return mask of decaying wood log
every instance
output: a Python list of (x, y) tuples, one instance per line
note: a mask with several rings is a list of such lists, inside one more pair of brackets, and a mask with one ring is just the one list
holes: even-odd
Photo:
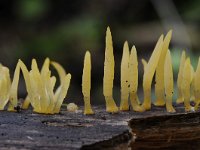
[(149, 149), (162, 147), (167, 149), (172, 147), (181, 148), (183, 144), (187, 145), (186, 140), (189, 144), (194, 143), (197, 145), (189, 145), (187, 146), (194, 149), (200, 147), (200, 112), (184, 114), (181, 107), (176, 108), (178, 112), (173, 114), (166, 113), (165, 108), (161, 108), (153, 107), (151, 111), (140, 113), (131, 111), (125, 112), (121, 112), (117, 114), (110, 114), (105, 112), (105, 108), (98, 106), (99, 107), (94, 107), (95, 115), (85, 116), (82, 111), (82, 106), (77, 113), (71, 113), (63, 110), (60, 114), (54, 115), (45, 115), (33, 113), (29, 110), (24, 110), (19, 113), (8, 112), (4, 111), (0, 112), (0, 145), (1, 149), (12, 149), (10, 148), (19, 149), (127, 149), (131, 146), (134, 149), (149, 148)]
[[(160, 112), (154, 115), (150, 113), (150, 114), (140, 118), (133, 119), (129, 121), (129, 126), (131, 127), (132, 131), (135, 136), (135, 142), (130, 143), (133, 150), (138, 149), (189, 149), (187, 150), (194, 149), (200, 149), (200, 112), (193, 112), (185, 113), (183, 108), (181, 107), (176, 107), (177, 113), (173, 113), (171, 114), (164, 112)], [(162, 108), (158, 108), (156, 109), (160, 109)]]

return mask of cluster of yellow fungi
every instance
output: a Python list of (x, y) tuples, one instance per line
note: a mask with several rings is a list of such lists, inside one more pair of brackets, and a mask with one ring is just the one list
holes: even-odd
[[(143, 103), (140, 101), (137, 95), (138, 83), (138, 63), (136, 47), (133, 45), (130, 51), (127, 40), (124, 44), (122, 57), (121, 64), (121, 100), (119, 109), (122, 111), (126, 111), (130, 110), (129, 105), (130, 104), (133, 111), (142, 112), (151, 109), (152, 103), (151, 96), (152, 90), (151, 92), (152, 81), (155, 74), (155, 93), (156, 99), (154, 103), (155, 106), (165, 106), (168, 113), (169, 112), (175, 112), (173, 105), (174, 81), (171, 54), (169, 49), (169, 45), (171, 40), (172, 34), (171, 30), (165, 35), (161, 35), (158, 40), (151, 56), (148, 62), (143, 59), (141, 60), (144, 68), (143, 81), (143, 90), (144, 96)], [(185, 51), (183, 51), (181, 58), (180, 65), (177, 82), (178, 94), (177, 104), (184, 103), (185, 111), (193, 111), (198, 109), (200, 102), (200, 81), (198, 78), (200, 75), (200, 59), (197, 68), (195, 72), (190, 62), (190, 58), (186, 56)], [(104, 93), (106, 104), (106, 110), (112, 113), (116, 113), (118, 109), (112, 95), (113, 84), (114, 74), (114, 60), (112, 38), (109, 26), (107, 29), (106, 36), (105, 60), (104, 65), (103, 93)], [(195, 103), (195, 107), (190, 106), (190, 102), (192, 99)]]
[[(173, 105), (174, 82), (172, 62), (169, 46), (172, 35), (172, 31), (170, 30), (165, 37), (161, 35), (158, 40), (149, 60), (149, 61), (142, 59), (141, 60), (144, 69), (143, 80), (143, 88), (144, 98), (142, 102), (139, 99), (137, 94), (138, 86), (138, 63), (136, 47), (133, 45), (130, 51), (127, 40), (124, 44), (121, 65), (121, 98), (120, 107), (117, 106), (113, 97), (113, 86), (115, 65), (111, 32), (109, 26), (106, 31), (105, 48), (104, 75), (103, 80), (103, 94), (105, 98), (106, 107), (106, 111), (112, 113), (116, 113), (119, 111), (129, 111), (131, 105), (132, 111), (141, 112), (151, 109), (152, 104), (151, 95), (152, 91), (151, 89), (153, 77), (155, 76), (155, 93), (156, 99), (154, 103), (155, 106), (165, 106), (168, 113), (169, 112), (175, 112)], [(65, 70), (59, 63), (51, 61), (47, 58), (44, 62), (41, 70), (39, 70), (36, 60), (32, 59), (31, 69), (29, 71), (24, 63), (20, 59), (18, 62), (15, 69), (13, 80), (11, 80), (9, 70), (8, 68), (0, 64), (0, 91), (1, 89), (0, 98), (0, 110), (4, 110), (6, 106), (8, 111), (16, 111), (18, 104), (18, 84), (21, 71), (25, 81), (27, 91), (27, 95), (22, 105), (22, 109), (27, 109), (31, 106), (34, 112), (40, 113), (51, 114), (59, 113), (60, 109), (67, 94), (71, 78), (71, 74), (65, 72)], [(181, 57), (177, 81), (178, 95), (176, 102), (177, 104), (184, 103), (185, 111), (197, 111), (200, 104), (200, 58), (195, 72), (190, 62), (190, 58), (186, 56), (185, 50), (183, 51)], [(91, 80), (91, 54), (87, 50), (84, 60), (82, 80), (82, 92), (84, 100), (84, 114), (89, 115), (94, 114), (90, 102)], [(56, 80), (57, 80), (55, 76), (51, 76), (50, 65), (52, 65), (58, 72), (60, 85), (55, 89)], [(72, 103), (67, 106), (68, 111), (75, 111), (78, 109), (77, 105)], [(193, 101), (195, 105), (193, 108), (189, 102)]]
[[(28, 93), (26, 98), (23, 103), (22, 107), (23, 109), (27, 109), (31, 104), (32, 107), (34, 112), (41, 113), (50, 114), (59, 113), (61, 106), (66, 95), (70, 84), (71, 76), (70, 74), (66, 74), (64, 69), (63, 69), (61, 65), (55, 62), (49, 62), (51, 61), (47, 58), (44, 63), (40, 72), (37, 63), (35, 59), (32, 60), (31, 69), (29, 72), (25, 64), (20, 60), (18, 62), (15, 70), (13, 79), (12, 84), (10, 78), (9, 69), (1, 65), (0, 66), (0, 75), (1, 73), (0, 82), (1, 91), (0, 102), (0, 107), (2, 111), (8, 103), (8, 111), (16, 111), (16, 107), (18, 106), (18, 98), (17, 94), (18, 90), (18, 86), (20, 71), (21, 70), (23, 74), (25, 81), (27, 92)], [(56, 80), (55, 76), (51, 76), (51, 70), (50, 72), (49, 67), (50, 63), (57, 70), (60, 78), (60, 86), (54, 91)]]

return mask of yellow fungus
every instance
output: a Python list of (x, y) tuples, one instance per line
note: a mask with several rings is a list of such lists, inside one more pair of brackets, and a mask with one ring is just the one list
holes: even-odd
[(71, 76), (72, 75), (68, 73), (65, 77), (63, 82), (62, 85), (59, 96), (58, 97), (55, 101), (56, 101), (56, 103), (54, 109), (54, 113), (59, 113), (61, 105), (62, 105), (64, 99), (67, 94), (68, 89), (70, 84)]
[(174, 87), (173, 82), (174, 84), (173, 77), (173, 71), (171, 57), (170, 51), (168, 49), (167, 54), (165, 59), (164, 72), (164, 84), (166, 99), (166, 106), (167, 112), (175, 112), (175, 110), (172, 105), (172, 99), (174, 90), (173, 85)]
[(91, 56), (89, 51), (87, 51), (85, 55), (84, 62), (83, 72), (82, 79), (82, 91), (84, 98), (84, 114), (87, 115), (94, 114), (94, 113), (91, 107), (90, 98), (91, 82)]
[(50, 114), (59, 113), (61, 106), (66, 95), (69, 87), (71, 76), (70, 74), (67, 74), (62, 81), (61, 85), (59, 87), (60, 89), (58, 93), (57, 91), (57, 97), (54, 93), (54, 88), (56, 81), (56, 79), (53, 75), (51, 78), (51, 73), (49, 69), (50, 60), (47, 58), (44, 63), (42, 68), (40, 72), (35, 59), (32, 60), (31, 71), (28, 71), (28, 70), (25, 65), (20, 59), (19, 61), (20, 67), (24, 76), (25, 81), (28, 94), (27, 98), (24, 102), (23, 107), (27, 108), (29, 104), (29, 101), (32, 106), (34, 111), (38, 113), (43, 113)]
[(163, 41), (163, 35), (161, 35), (158, 41), (150, 58), (145, 70), (143, 78), (143, 86), (144, 96), (144, 100), (142, 105), (146, 110), (150, 110), (151, 106), (151, 85), (154, 74), (160, 57), (161, 51), (162, 53)]
[(52, 61), (51, 64), (58, 72), (58, 74), (60, 79), (60, 83), (63, 81), (66, 75), (66, 73), (64, 69), (59, 63)]
[(0, 79), (0, 110), (4, 110), (4, 108), (8, 102), (9, 100), (10, 90), (11, 84), (9, 70), (8, 68), (0, 64), (0, 76), (1, 74)]
[(184, 65), (183, 72), (182, 85), (181, 87), (184, 100), (185, 110), (186, 111), (191, 111), (190, 98), (190, 92), (191, 76), (191, 69), (190, 58), (187, 58)]
[(120, 110), (125, 111), (129, 110), (129, 101), (128, 103), (129, 97), (129, 48), (127, 40), (124, 44), (122, 57), (121, 64), (121, 97)]
[(193, 66), (191, 64), (191, 88), (190, 93), (191, 91), (191, 96), (190, 101), (196, 102), (195, 101), (194, 88), (194, 78), (195, 74)]
[(156, 82), (155, 87), (155, 92), (156, 100), (154, 104), (157, 106), (163, 106), (165, 105), (164, 88), (164, 67), (165, 59), (169, 45), (171, 38), (172, 34), (172, 30), (170, 30), (167, 34), (165, 38), (164, 39), (162, 50), (159, 60), (156, 70), (156, 74), (155, 79)]
[(132, 108), (134, 111), (143, 112), (144, 110), (144, 108), (139, 105), (138, 100), (139, 100), (137, 95), (138, 83), (138, 65), (137, 52), (135, 46), (133, 46), (131, 50), (129, 65), (130, 75), (129, 73), (130, 79), (130, 99)]
[(24, 101), (22, 105), (22, 109), (28, 109), (28, 108), (30, 105), (30, 98), (27, 96)]
[(199, 58), (197, 67), (194, 77), (194, 92), (196, 105), (195, 106), (195, 110), (198, 110), (200, 102), (200, 78), (199, 80), (200, 74), (200, 56)]
[(183, 71), (186, 58), (186, 56), (185, 51), (182, 51), (181, 58), (180, 62), (178, 75), (177, 82), (178, 94), (177, 92), (178, 96), (178, 97), (176, 101), (177, 104), (183, 103), (183, 101), (184, 101), (182, 92), (181, 87), (182, 85)]
[(108, 26), (106, 33), (106, 43), (105, 54), (104, 69), (103, 86), (103, 93), (105, 97), (106, 105), (106, 111), (109, 112), (114, 113), (118, 112), (118, 107), (117, 107), (115, 102), (113, 98), (113, 87), (114, 73), (114, 69), (115, 65), (113, 51), (112, 36), (110, 30), (110, 29)]

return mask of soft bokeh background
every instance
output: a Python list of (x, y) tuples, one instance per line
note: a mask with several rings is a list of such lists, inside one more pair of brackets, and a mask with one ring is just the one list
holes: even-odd
[[(30, 63), (32, 58), (36, 58), (40, 67), (47, 56), (52, 60), (57, 61), (64, 66), (65, 70), (73, 75), (67, 98), (68, 103), (72, 101), (82, 105), (81, 80), (84, 54), (86, 50), (90, 50), (92, 55), (92, 104), (104, 104), (102, 92), (104, 54), (105, 44), (105, 32), (108, 25), (111, 27), (113, 38), (116, 66), (114, 94), (116, 101), (120, 101), (120, 64), (122, 53), (123, 41), (128, 40), (130, 48), (134, 43), (138, 52), (139, 60), (143, 57), (148, 60), (158, 38), (162, 33), (166, 34), (169, 29), (173, 29), (173, 38), (170, 47), (173, 56), (174, 78), (176, 80), (181, 51), (185, 49), (190, 56), (195, 69), (200, 51), (200, 0), (189, 1), (177, 0), (104, 0), (95, 0), (91, 1), (87, 0), (83, 1), (79, 0), (0, 0), (0, 62), (11, 69), (11, 77), (13, 74), (15, 66), (19, 58), (23, 60), (30, 69)], [(20, 89), (19, 94), (23, 98), (26, 94), (23, 78), (20, 83)], [(142, 66), (140, 61), (139, 67), (140, 77), (140, 97), (141, 93)], [(51, 71), (57, 75), (55, 70)]]

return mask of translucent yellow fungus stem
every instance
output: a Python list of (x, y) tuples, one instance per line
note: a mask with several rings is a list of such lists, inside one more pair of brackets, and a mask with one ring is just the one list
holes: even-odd
[(190, 92), (191, 76), (191, 69), (190, 58), (187, 58), (184, 65), (183, 73), (182, 86), (181, 85), (183, 97), (184, 99), (185, 111), (191, 111), (190, 98)]
[(196, 105), (195, 106), (195, 110), (198, 110), (200, 103), (200, 77), (199, 79), (200, 75), (200, 56), (199, 58), (197, 67), (194, 77), (194, 92)]
[(20, 63), (18, 62), (16, 66), (14, 74), (13, 79), (10, 90), (10, 94), (9, 98), (10, 102), (8, 107), (8, 111), (14, 111), (14, 107), (16, 107), (18, 103), (18, 96), (17, 98), (18, 87), (20, 72)]
[(171, 57), (170, 51), (168, 50), (165, 60), (164, 71), (164, 85), (165, 89), (166, 101), (166, 106), (167, 112), (175, 112), (175, 110), (172, 105), (172, 99), (174, 90), (172, 89), (174, 89), (173, 86), (174, 86), (173, 83), (174, 82), (173, 79), (173, 71)]
[(159, 60), (156, 70), (156, 74), (155, 78), (156, 82), (155, 87), (155, 92), (156, 100), (154, 104), (157, 106), (163, 106), (165, 105), (164, 88), (164, 67), (165, 59), (169, 45), (171, 39), (172, 33), (171, 29), (167, 34), (165, 38), (164, 39), (162, 50)]
[(139, 105), (138, 100), (137, 92), (138, 86), (138, 65), (137, 52), (135, 46), (133, 46), (131, 50), (129, 65), (129, 69), (130, 73), (129, 72), (130, 80), (130, 100), (132, 108), (134, 111), (143, 112), (145, 109)]
[(160, 57), (161, 51), (162, 53), (163, 41), (163, 35), (161, 35), (158, 41), (150, 58), (145, 70), (143, 78), (143, 84), (144, 100), (142, 105), (146, 110), (150, 110), (151, 106), (151, 85), (154, 74)]
[(9, 98), (10, 88), (11, 84), (10, 77), (9, 69), (0, 64), (0, 110), (4, 110), (5, 105), (8, 103)]
[(113, 51), (112, 37), (111, 34), (110, 29), (108, 26), (106, 33), (106, 44), (105, 53), (104, 70), (103, 87), (103, 93), (105, 97), (106, 105), (106, 111), (109, 112), (114, 113), (118, 112), (118, 107), (117, 107), (115, 102), (113, 98), (113, 87), (114, 73), (114, 69), (115, 65)]
[(66, 75), (66, 73), (64, 69), (59, 63), (55, 62), (52, 61), (51, 64), (57, 71), (60, 79), (60, 82), (61, 84), (64, 79)]
[(123, 51), (123, 53), (121, 63), (121, 97), (120, 110), (125, 111), (129, 110), (129, 101), (128, 103), (129, 97), (129, 77), (130, 79), (129, 74), (129, 48), (127, 40), (124, 44)]
[(179, 69), (177, 81), (178, 94), (177, 92), (178, 96), (178, 97), (176, 101), (177, 104), (183, 103), (184, 99), (183, 98), (182, 89), (181, 89), (183, 77), (183, 71), (186, 58), (186, 56), (185, 51), (182, 51), (182, 53), (180, 61)]
[(85, 55), (84, 62), (83, 72), (82, 79), (82, 91), (84, 98), (84, 114), (87, 115), (94, 114), (94, 113), (91, 107), (90, 98), (91, 82), (91, 56), (89, 51), (87, 51)]
[(60, 93), (56, 101), (56, 103), (54, 109), (54, 113), (59, 113), (61, 105), (62, 105), (63, 101), (67, 94), (70, 83), (71, 78), (71, 74), (68, 73), (65, 77), (63, 83), (61, 87)]
[(191, 88), (190, 93), (191, 91), (191, 96), (190, 101), (195, 102), (194, 88), (194, 78), (195, 74), (193, 66), (191, 64)]

